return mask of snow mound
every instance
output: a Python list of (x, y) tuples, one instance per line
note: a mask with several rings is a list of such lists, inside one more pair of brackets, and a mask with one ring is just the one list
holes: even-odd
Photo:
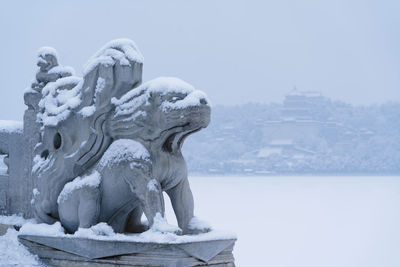
[(61, 192), (58, 197), (57, 202), (59, 204), (66, 200), (69, 195), (74, 191), (81, 188), (86, 187), (91, 187), (98, 188), (101, 182), (101, 176), (97, 171), (93, 171), (92, 173), (86, 176), (81, 177), (79, 176), (72, 181), (66, 184)]
[(94, 236), (113, 236), (116, 234), (115, 233), (111, 226), (110, 226), (106, 223), (102, 222), (89, 228), (80, 228), (74, 233), (73, 237), (91, 238)]
[(169, 224), (166, 219), (165, 217), (164, 217), (159, 213), (158, 212), (154, 218), (153, 226), (146, 232), (144, 234), (145, 236), (147, 232), (147, 234), (156, 232), (157, 234), (162, 233), (162, 234), (169, 233), (181, 233), (181, 229), (178, 227), (174, 225)]
[(175, 233), (180, 232), (180, 228), (176, 226), (168, 224), (165, 218), (158, 214), (155, 219), (154, 226), (147, 231), (139, 234), (125, 234), (115, 233), (111, 227), (105, 223), (100, 223), (89, 228), (79, 228), (78, 231), (73, 234), (65, 234), (64, 230), (59, 222), (52, 225), (44, 224), (38, 224), (28, 223), (22, 226), (20, 230), (20, 234), (45, 236), (74, 238), (84, 238), (97, 240), (112, 241), (143, 242), (148, 243), (171, 244), (185, 243), (206, 241), (213, 240), (221, 240), (236, 239), (236, 235), (232, 233), (223, 231), (212, 231), (195, 235), (178, 235)]
[(209, 99), (208, 101), (205, 93), (201, 91), (197, 90), (193, 92), (192, 92), (187, 96), (183, 99), (175, 102), (163, 102), (162, 107), (163, 111), (165, 112), (172, 109), (172, 110), (177, 109), (184, 109), (188, 107), (194, 106), (198, 106), (202, 104), (202, 102), (205, 103), (209, 103)]
[(186, 94), (195, 91), (194, 87), (188, 83), (178, 78), (174, 77), (158, 77), (143, 84), (143, 88), (144, 86), (148, 91), (153, 92), (172, 92)]
[(84, 68), (83, 74), (86, 75), (94, 69), (100, 64), (108, 66), (110, 65), (114, 65), (115, 61), (119, 61), (120, 65), (131, 66), (129, 62), (143, 63), (144, 59), (143, 56), (136, 45), (132, 40), (126, 39), (116, 39), (108, 43), (97, 52), (87, 63)]
[(75, 75), (75, 71), (72, 67), (68, 66), (56, 66), (52, 68), (48, 71), (48, 74), (60, 74), (60, 76), (64, 77), (69, 76), (73, 76)]
[(141, 160), (148, 161), (150, 160), (150, 154), (144, 146), (138, 142), (130, 139), (119, 139), (114, 141), (107, 150), (102, 157), (99, 164), (102, 168), (111, 164), (117, 164), (123, 161)]
[(37, 53), (38, 58), (43, 57), (45, 57), (47, 55), (51, 55), (57, 58), (58, 56), (56, 49), (55, 49), (52, 47), (47, 47), (46, 46), (39, 48), (39, 49)]
[(89, 105), (91, 106), (86, 106), (81, 109), (78, 113), (84, 117), (89, 117), (95, 113), (96, 109), (95, 105)]
[(116, 106), (115, 116), (120, 116), (134, 113), (142, 105), (147, 103), (153, 93), (158, 93), (161, 95), (166, 95), (170, 93), (182, 94), (185, 98), (177, 97), (163, 101), (162, 106), (163, 111), (167, 111), (169, 109), (183, 109), (192, 106), (198, 106), (204, 103), (210, 103), (206, 95), (203, 91), (196, 90), (193, 86), (178, 78), (172, 77), (160, 77), (153, 80), (149, 81), (138, 87), (128, 92), (119, 99), (112, 98), (111, 103)]
[(193, 217), (190, 221), (188, 227), (193, 230), (210, 230), (212, 229), (210, 225), (206, 222), (196, 217)]
[(43, 223), (37, 224), (30, 222), (28, 222), (23, 225), (19, 231), (20, 236), (21, 235), (28, 235), (49, 236), (63, 236), (64, 234), (64, 228), (62, 227), (60, 222), (55, 222), (55, 223), (51, 225)]
[(7, 233), (3, 236), (0, 236), (0, 266), (27, 266), (34, 267), (45, 266), (40, 263), (38, 257), (35, 255), (30, 254), (28, 250), (18, 241), (18, 232), (13, 229), (8, 229)]
[(23, 122), (19, 121), (5, 120), (0, 120), (0, 132), (7, 133), (14, 133), (14, 132), (18, 133), (22, 133), (23, 129)]
[(215, 240), (222, 240), (235, 239), (238, 237), (233, 233), (222, 231), (211, 231), (206, 233), (202, 233), (194, 235), (178, 235), (173, 232), (169, 231), (163, 231), (165, 232), (150, 230), (147, 231), (138, 235), (134, 236), (124, 235), (127, 237), (123, 239), (128, 241), (145, 242), (157, 243), (168, 244), (173, 244), (186, 243), (206, 241)]
[(2, 215), (0, 215), (0, 224), (12, 225), (21, 226), (26, 223), (31, 222), (29, 223), (33, 223), (37, 222), (33, 219), (26, 219), (21, 216), (13, 214), (13, 215), (8, 216)]
[(50, 82), (43, 88), (42, 93), (43, 96), (39, 103), (39, 107), (41, 108), (42, 112), (38, 113), (38, 121), (42, 123), (45, 126), (55, 126), (61, 121), (65, 120), (70, 114), (72, 109), (76, 108), (81, 104), (82, 98), (82, 89), (83, 79), (75, 76), (71, 76), (67, 77), (61, 78), (54, 82)]

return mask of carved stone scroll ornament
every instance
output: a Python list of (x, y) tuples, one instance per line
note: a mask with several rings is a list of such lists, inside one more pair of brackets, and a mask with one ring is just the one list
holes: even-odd
[(180, 227), (176, 232), (191, 233), (205, 232), (210, 229), (199, 224), (193, 213), (193, 198), (188, 181), (186, 164), (181, 152), (182, 144), (187, 136), (206, 127), (210, 119), (210, 108), (206, 95), (178, 78), (158, 78), (141, 85), (143, 60), (141, 53), (131, 40), (119, 39), (108, 43), (90, 59), (85, 69), (83, 79), (72, 74), (53, 76), (48, 69), (53, 70), (58, 64), (55, 55), (40, 56), (41, 65), (37, 77), (37, 87), (44, 86), (40, 90), (41, 96), (38, 106), (37, 119), (40, 125), (40, 142), (35, 146), (33, 172), (37, 186), (34, 190), (33, 208), (37, 219), (41, 222), (52, 223), (58, 220), (68, 232), (73, 233), (80, 227), (85, 228), (90, 227), (100, 222), (106, 222), (117, 232), (141, 232), (147, 229), (140, 221), (143, 212), (147, 218), (150, 227), (156, 228), (164, 222), (164, 209), (163, 190), (169, 195)]

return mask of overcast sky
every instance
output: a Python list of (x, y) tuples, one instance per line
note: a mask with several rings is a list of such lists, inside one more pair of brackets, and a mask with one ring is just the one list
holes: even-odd
[(252, 102), (278, 102), (296, 85), (299, 90), (316, 90), (331, 98), (357, 104), (366, 104), (400, 100), (400, 1), (315, 0), (283, 1), (165, 1), (92, 1), (2, 1), (0, 8), (0, 32), (1, 36), (0, 53), (0, 119), (22, 120), (23, 110), (23, 90), (30, 85), (36, 71), (36, 50), (42, 46), (53, 46), (58, 50), (60, 63), (74, 67), (79, 76), (85, 61), (110, 39), (125, 37), (134, 40), (144, 55), (144, 81), (161, 76), (176, 76), (192, 84), (209, 95), (212, 103), (230, 105)]

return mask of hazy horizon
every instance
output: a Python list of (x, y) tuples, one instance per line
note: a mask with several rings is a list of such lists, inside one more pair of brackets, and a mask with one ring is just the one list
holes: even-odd
[(291, 91), (294, 86), (303, 91), (319, 91), (326, 97), (357, 105), (366, 105), (391, 101), (400, 103), (400, 37), (398, 33), (400, 2), (390, 1), (376, 3), (361, 1), (334, 1), (322, 3), (316, 0), (267, 2), (205, 1), (198, 2), (176, 1), (166, 3), (159, 1), (89, 1), (80, 2), (18, 1), (4, 3), (0, 15), (0, 27), (2, 34), (0, 73), (0, 105), (1, 119), (22, 120), (24, 108), (22, 91), (29, 86), (35, 75), (36, 51), (42, 46), (51, 46), (57, 48), (60, 64), (73, 66), (80, 77), (83, 64), (109, 40), (122, 37), (134, 40), (144, 55), (144, 81), (161, 76), (176, 76), (192, 84), (197, 88), (206, 92), (214, 105), (232, 106), (251, 102), (260, 103), (281, 102), (285, 94)]

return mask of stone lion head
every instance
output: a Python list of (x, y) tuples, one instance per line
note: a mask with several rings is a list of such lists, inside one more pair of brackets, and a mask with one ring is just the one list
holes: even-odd
[(124, 95), (119, 99), (113, 98), (112, 102), (115, 107), (107, 122), (107, 127), (113, 139), (124, 138), (137, 140), (143, 143), (151, 143), (151, 145), (161, 146), (164, 151), (173, 152), (180, 150), (184, 140), (188, 135), (208, 126), (210, 119), (210, 107), (209, 102), (206, 96), (203, 92), (196, 90), (189, 84), (177, 78), (167, 77), (161, 77), (148, 82), (129, 92)]

